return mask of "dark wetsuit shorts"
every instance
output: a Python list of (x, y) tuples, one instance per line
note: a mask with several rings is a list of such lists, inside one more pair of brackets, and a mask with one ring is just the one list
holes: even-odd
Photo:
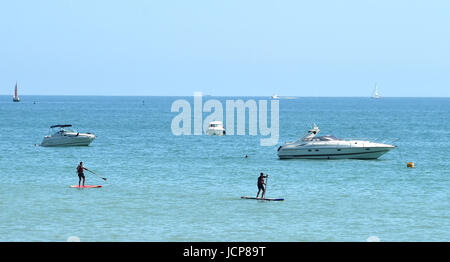
[(258, 183), (257, 186), (258, 186), (258, 190), (264, 190), (264, 185), (262, 183)]
[(79, 178), (82, 179), (80, 178), (85, 178), (84, 173), (78, 173)]

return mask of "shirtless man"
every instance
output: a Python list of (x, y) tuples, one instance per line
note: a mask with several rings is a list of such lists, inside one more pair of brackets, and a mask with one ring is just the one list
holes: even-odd
[(268, 175), (264, 176), (263, 172), (262, 174), (261, 172), (260, 175), (258, 178), (258, 182), (257, 184), (258, 188), (258, 192), (256, 198), (258, 198), (261, 191), (262, 191), (262, 198), (264, 198), (265, 194), (265, 185), (264, 178), (268, 178)]

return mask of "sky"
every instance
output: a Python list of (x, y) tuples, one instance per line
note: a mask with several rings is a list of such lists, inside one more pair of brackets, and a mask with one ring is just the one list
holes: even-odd
[(83, 0), (0, 1), (0, 95), (12, 95), (14, 86), (18, 81), (20, 95), (126, 95), (149, 96), (189, 96), (198, 91), (215, 96), (269, 96), (275, 93), (280, 96), (371, 97), (376, 83), (382, 97), (450, 97), (450, 1), (357, 0), (353, 1), (249, 0), (185, 0), (143, 1)]

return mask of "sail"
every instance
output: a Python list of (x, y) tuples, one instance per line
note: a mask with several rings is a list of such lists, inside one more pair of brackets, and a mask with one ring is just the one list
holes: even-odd
[(16, 83), (14, 93), (13, 101), (15, 102), (19, 102), (20, 100), (18, 96), (18, 92), (17, 81)]
[(378, 92), (378, 88), (376, 84), (375, 86), (375, 90), (374, 91), (373, 98), (377, 99), (381, 97), (379, 95)]

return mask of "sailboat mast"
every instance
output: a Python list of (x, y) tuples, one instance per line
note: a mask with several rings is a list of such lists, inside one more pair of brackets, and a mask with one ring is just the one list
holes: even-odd
[(15, 98), (19, 97), (18, 96), (17, 89), (17, 83), (16, 81), (15, 90)]

